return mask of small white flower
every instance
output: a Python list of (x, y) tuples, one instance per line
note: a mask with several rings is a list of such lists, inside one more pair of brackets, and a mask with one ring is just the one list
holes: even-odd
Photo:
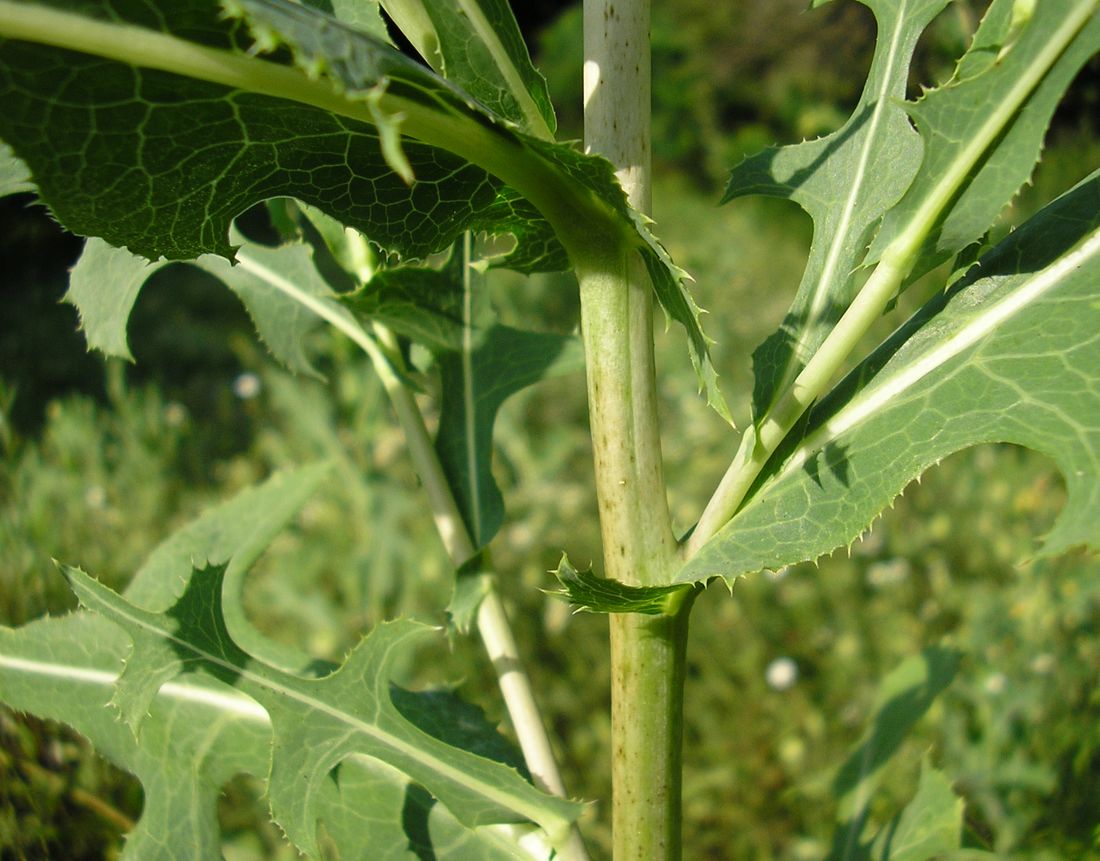
[(774, 660), (766, 667), (765, 678), (768, 686), (777, 691), (785, 691), (791, 688), (797, 682), (799, 673), (797, 665), (790, 657), (782, 657)]
[(991, 695), (998, 695), (1004, 692), (1007, 686), (1008, 679), (1004, 673), (997, 672), (992, 674), (986, 678), (984, 685), (985, 691)]
[(244, 372), (235, 377), (232, 387), (234, 394), (239, 398), (243, 400), (248, 400), (256, 397), (260, 392), (262, 388), (262, 383), (258, 375), (252, 372)]

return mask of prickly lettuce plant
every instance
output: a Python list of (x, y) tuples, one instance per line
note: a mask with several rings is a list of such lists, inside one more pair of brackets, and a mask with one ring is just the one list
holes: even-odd
[[(1041, 552), (1093, 545), (1100, 513), (1100, 173), (1094, 173), (991, 248), (984, 238), (1035, 166), (1051, 115), (1078, 69), (1100, 49), (1098, 0), (994, 0), (950, 81), (910, 102), (904, 96), (916, 40), (950, 0), (863, 0), (877, 19), (878, 43), (862, 97), (848, 122), (823, 139), (763, 151), (732, 168), (724, 202), (755, 193), (793, 199), (813, 218), (814, 236), (804, 276), (778, 329), (754, 352), (753, 412), (730, 466), (690, 532), (675, 536), (668, 514), (656, 404), (652, 307), (682, 326), (705, 399), (729, 420), (687, 280), (650, 229), (646, 2), (586, 0), (586, 151), (556, 139), (553, 109), (507, 4), (496, 0), (74, 0), (0, 1), (0, 191), (33, 191), (67, 229), (90, 238), (69, 287), (90, 346), (126, 358), (128, 314), (149, 275), (170, 261), (193, 261), (239, 295), (271, 353), (295, 372), (313, 374), (306, 335), (325, 322), (368, 353), (386, 389), (456, 576), (449, 617), (454, 631), (480, 633), (522, 749), (522, 760), (481, 717), (451, 694), (408, 692), (392, 684), (393, 665), (439, 631), (405, 619), (374, 628), (339, 666), (323, 666), (259, 636), (244, 617), (240, 598), (248, 569), (323, 478), (324, 466), (304, 466), (224, 503), (164, 542), (120, 596), (74, 566), (58, 566), (85, 609), (0, 633), (0, 699), (12, 706), (69, 723), (144, 783), (147, 806), (124, 851), (129, 858), (218, 857), (215, 800), (224, 781), (240, 771), (266, 778), (270, 814), (298, 849), (313, 858), (585, 858), (585, 849), (559, 775), (497, 593), (490, 548), (506, 512), (491, 470), (494, 417), (508, 396), (552, 375), (585, 372), (604, 556), (600, 572), (560, 565), (560, 594), (580, 608), (611, 615), (614, 855), (618, 859), (680, 858), (680, 754), (684, 650), (693, 596), (708, 583), (812, 559), (855, 540), (912, 479), (951, 452), (983, 442), (1014, 442), (1048, 454), (1064, 474), (1069, 501)], [(942, 775), (927, 765), (912, 805), (878, 834), (865, 833), (867, 798), (890, 751), (953, 673), (954, 655), (931, 651), (885, 680), (875, 723), (837, 780), (842, 812), (833, 856), (921, 860), (961, 849), (961, 804)], [(499, 266), (527, 273), (572, 269), (580, 286), (581, 337), (510, 328), (496, 320), (485, 285)], [(900, 293), (922, 275), (939, 278), (943, 289), (864, 356), (854, 352)], [(283, 239), (277, 247), (252, 242), (233, 219), (260, 206)], [(414, 396), (428, 374), (439, 378), (440, 424), (433, 438)], [(421, 65), (393, 48), (382, 11), (422, 56)]]

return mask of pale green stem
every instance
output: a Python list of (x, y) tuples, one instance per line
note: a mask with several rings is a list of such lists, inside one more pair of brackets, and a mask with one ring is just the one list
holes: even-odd
[[(638, 252), (609, 237), (603, 252), (574, 259), (580, 284), (591, 428), (606, 576), (634, 585), (666, 584), (674, 572), (676, 548), (667, 505), (657, 415), (652, 325), (652, 291)], [(651, 617), (628, 614), (611, 614), (612, 707), (613, 849), (615, 861), (677, 861), (681, 852), (682, 702), (689, 599), (672, 615)], [(650, 197), (650, 151), (649, 0), (585, 0), (585, 147), (610, 159), (634, 207), (647, 211)]]
[(1007, 127), (1065, 49), (1095, 11), (1096, 3), (1079, 5), (1068, 14), (1034, 60), (1006, 94), (988, 114), (984, 122), (926, 196), (894, 241), (886, 248), (870, 278), (840, 320), (793, 382), (788, 386), (757, 429), (748, 429), (734, 458), (684, 546), (683, 554), (688, 560), (733, 517), (769, 459), (805, 411), (820, 397), (869, 328), (883, 313), (914, 267), (923, 243), (984, 156)]
[[(303, 291), (287, 279), (276, 277), (243, 249), (238, 252), (239, 264), (314, 313), (347, 336), (369, 356), (388, 396), (405, 435), (409, 456), (422, 482), (437, 530), (448, 554), (456, 568), (475, 555), (476, 550), (446, 479), (420, 409), (412, 393), (395, 368), (400, 359), (393, 333), (376, 323), (374, 338), (355, 319), (341, 309)], [(496, 673), (504, 701), (532, 777), (541, 788), (560, 797), (566, 797), (566, 792), (534, 694), (497, 589), (492, 579), (478, 611), (477, 624), (480, 637)], [(560, 855), (568, 861), (586, 861), (587, 855), (578, 830), (574, 827)], [(368, 257), (361, 255), (360, 275), (369, 274)]]

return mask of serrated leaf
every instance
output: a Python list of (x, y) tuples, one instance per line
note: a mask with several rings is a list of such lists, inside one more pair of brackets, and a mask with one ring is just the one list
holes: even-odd
[(398, 654), (414, 647), (433, 629), (406, 620), (378, 626), (352, 651), (338, 670), (320, 679), (302, 678), (266, 665), (245, 653), (231, 638), (221, 615), (223, 568), (217, 566), (194, 572), (182, 597), (165, 613), (152, 613), (135, 606), (77, 569), (66, 568), (64, 573), (83, 604), (120, 624), (133, 641), (133, 651), (118, 684), (115, 701), (128, 721), (137, 726), (160, 686), (184, 671), (200, 671), (228, 682), (262, 704), (271, 718), (274, 735), (273, 760), (268, 792), (273, 815), (296, 845), (309, 854), (318, 854), (316, 823), (322, 814), (318, 799), (329, 784), (331, 771), (351, 756), (363, 754), (383, 760), (429, 790), (468, 828), (491, 823), (532, 820), (554, 838), (562, 838), (578, 806), (542, 794), (511, 769), (449, 746), (423, 732), (401, 715), (390, 700), (389, 669)]
[(957, 651), (938, 647), (928, 647), (919, 654), (904, 660), (882, 680), (876, 693), (872, 718), (860, 741), (838, 770), (832, 791), (838, 802), (838, 827), (828, 859), (832, 861), (853, 861), (867, 857), (867, 846), (861, 842), (868, 808), (887, 766), (909, 733), (955, 676), (961, 657)]
[(801, 284), (781, 327), (754, 352), (754, 414), (757, 421), (764, 417), (778, 393), (785, 389), (821, 344), (854, 296), (854, 277), (870, 237), (885, 212), (901, 198), (919, 167), (922, 147), (902, 106), (913, 49), (921, 33), (947, 4), (948, 0), (863, 0), (875, 13), (878, 29), (876, 48), (861, 99), (844, 126), (822, 139), (768, 150), (745, 160), (732, 170), (722, 203), (752, 194), (788, 198), (798, 203), (814, 220), (813, 240)]
[(901, 813), (893, 828), (881, 835), (873, 851), (874, 857), (880, 861), (930, 861), (945, 857), (961, 848), (964, 805), (962, 799), (955, 795), (950, 782), (943, 773), (932, 767), (926, 758), (923, 762), (916, 795)]
[(464, 328), (461, 284), (449, 272), (430, 268), (402, 267), (377, 272), (368, 283), (353, 293), (341, 298), (343, 304), (360, 316), (383, 323), (397, 334), (428, 347), (432, 352), (457, 351), (462, 349)]
[(221, 281), (234, 292), (245, 306), (258, 334), (276, 360), (295, 373), (321, 378), (307, 352), (308, 335), (322, 325), (316, 311), (303, 304), (302, 298), (324, 305), (331, 313), (350, 318), (315, 265), (313, 248), (303, 242), (295, 242), (272, 248), (245, 242), (241, 243), (236, 254), (237, 265), (214, 255), (202, 255), (195, 264)]
[[(976, 59), (961, 62), (959, 75), (945, 86), (927, 93), (918, 101), (907, 105), (925, 144), (921, 168), (900, 203), (886, 217), (868, 252), (867, 263), (876, 262), (892, 243), (921, 243), (910, 274), (910, 280), (938, 265), (984, 234), (1030, 175), (1041, 151), (1043, 137), (1059, 100), (1083, 64), (1100, 49), (1100, 17), (1096, 0), (1036, 0), (1032, 13), (1014, 29), (1012, 16), (1002, 7), (1015, 6), (1012, 0), (998, 0), (974, 49)], [(988, 59), (994, 47), (998, 47), (994, 61)]]
[(64, 300), (78, 309), (81, 324), (89, 349), (99, 350), (107, 356), (134, 361), (127, 340), (127, 323), (139, 293), (148, 279), (165, 264), (164, 260), (153, 263), (122, 248), (116, 248), (93, 236), (86, 241), (80, 257), (70, 273), (69, 287)]
[[(7, 107), (0, 119), (0, 134), (28, 164), (44, 199), (68, 230), (99, 237), (149, 258), (188, 259), (207, 253), (233, 256), (227, 233), (232, 217), (256, 203), (279, 196), (294, 197), (359, 230), (382, 249), (416, 259), (448, 247), (465, 230), (514, 235), (519, 247), (504, 262), (523, 272), (563, 268), (568, 260), (555, 228), (577, 249), (591, 250), (595, 236), (602, 244), (639, 249), (653, 273), (657, 297), (671, 317), (686, 326), (692, 355), (711, 404), (722, 405), (698, 319), (680, 272), (628, 203), (606, 160), (513, 131), (470, 96), (375, 38), (308, 7), (274, 0), (237, 0), (226, 7), (247, 19), (251, 35), (212, 0), (163, 1), (153, 15), (147, 3), (129, 0), (112, 3), (108, 22), (97, 15), (98, 3), (74, 12), (64, 0), (44, 0), (41, 6), (1, 0), (0, 33), (34, 41), (0, 40), (0, 91)], [(301, 72), (255, 54), (287, 47)], [(434, 145), (409, 137), (411, 128)], [(515, 189), (486, 170), (505, 176)]]
[(615, 580), (596, 576), (591, 567), (581, 571), (575, 569), (564, 555), (554, 573), (562, 588), (547, 593), (567, 601), (578, 611), (601, 613), (635, 613), (647, 615), (673, 614), (693, 589), (685, 585), (644, 587), (627, 585)]
[(984, 256), (966, 278), (932, 301), (880, 347), (812, 411), (804, 436), (779, 449), (738, 513), (676, 577), (681, 583), (721, 576), (730, 581), (743, 574), (809, 560), (855, 540), (912, 479), (949, 454), (979, 443), (1012, 442), (1049, 455), (1065, 477), (1069, 500), (1042, 547), (1043, 554), (1059, 553), (1077, 545), (1100, 546), (1100, 337), (1100, 308), (1094, 288), (1100, 276), (1100, 175), (1096, 173), (1044, 209)]
[(269, 756), (270, 730), (266, 714), (253, 700), (217, 684), (188, 678), (165, 686), (151, 706), (141, 738), (136, 738), (107, 706), (126, 651), (126, 637), (114, 624), (88, 613), (77, 613), (62, 617), (42, 619), (17, 630), (0, 628), (0, 700), (14, 708), (65, 723), (89, 739), (97, 751), (136, 776), (145, 790), (142, 814), (126, 840), (123, 858), (129, 861), (208, 861), (221, 856), (217, 804), (224, 783), (239, 772), (265, 773)]
[(556, 122), (545, 81), (533, 65), (512, 11), (506, 0), (437, 0), (427, 3), (422, 0), (383, 0), (387, 12), (435, 70), (467, 91), (484, 106), (533, 136), (552, 140)]

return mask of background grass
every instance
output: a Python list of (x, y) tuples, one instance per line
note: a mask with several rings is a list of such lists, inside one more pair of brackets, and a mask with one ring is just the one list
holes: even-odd
[[(831, 779), (866, 724), (876, 683), (901, 659), (935, 643), (964, 652), (962, 670), (896, 759), (873, 811), (888, 818), (911, 796), (922, 756), (929, 754), (965, 797), (971, 840), (1011, 859), (1100, 859), (1100, 566), (1087, 554), (1027, 563), (1063, 501), (1062, 481), (1048, 462), (1016, 447), (988, 446), (955, 455), (910, 488), (851, 552), (739, 582), (732, 599), (720, 586), (703, 594), (694, 613), (689, 656), (684, 787), (687, 858), (819, 860), (828, 852), (835, 813)], [(77, 564), (119, 587), (155, 544), (204, 507), (284, 466), (334, 458), (341, 467), (252, 573), (248, 610), (258, 628), (322, 657), (337, 658), (377, 621), (405, 613), (440, 622), (449, 597), (449, 571), (382, 393), (364, 361), (339, 337), (317, 340), (326, 382), (293, 379), (273, 365), (249, 332), (247, 317), (227, 292), (183, 266), (166, 270), (141, 298), (131, 330), (136, 366), (107, 363), (83, 354), (72, 309), (56, 304), (79, 245), (61, 235), (43, 213), (20, 200), (2, 203), (5, 308), (0, 369), (0, 622), (14, 624), (73, 605), (49, 558)], [(795, 16), (792, 2), (720, 4), (678, 0), (656, 10), (657, 228), (678, 262), (694, 273), (727, 394), (742, 425), (747, 417), (751, 351), (780, 321), (799, 278), (810, 236), (808, 220), (791, 206), (753, 199), (716, 209), (722, 173), (746, 148), (828, 131), (855, 101), (872, 42), (863, 7), (835, 3), (813, 16)], [(578, 563), (599, 559), (582, 385), (577, 378), (552, 381), (511, 400), (499, 416), (497, 466), (510, 517), (493, 548), (503, 588), (574, 795), (588, 799), (609, 797), (606, 620), (570, 611), (541, 593), (563, 549)], [(0, 711), (0, 857), (14, 859), (115, 857), (121, 834), (141, 809), (141, 789), (62, 728)], [(674, 518), (689, 527), (732, 454), (736, 440), (697, 398), (679, 331), (658, 335), (665, 450)], [(1004, 230), (1099, 164), (1095, 79), (1084, 79), (1060, 117), (1035, 181), (1006, 214)], [(575, 326), (576, 296), (567, 276), (502, 277), (492, 287), (504, 320), (562, 330)], [(427, 652), (404, 670), (410, 684), (462, 683), (462, 693), (508, 727), (475, 641)], [(259, 786), (243, 779), (228, 787), (223, 807), (227, 859), (293, 858), (261, 811)], [(566, 134), (577, 133), (577, 15), (569, 11), (540, 37), (541, 62), (554, 84)], [(938, 23), (922, 48), (914, 80), (941, 79), (977, 5), (960, 3)], [(608, 806), (596, 804), (585, 822), (598, 856), (608, 847)], [(796, 670), (784, 687), (768, 671), (776, 665)]]

